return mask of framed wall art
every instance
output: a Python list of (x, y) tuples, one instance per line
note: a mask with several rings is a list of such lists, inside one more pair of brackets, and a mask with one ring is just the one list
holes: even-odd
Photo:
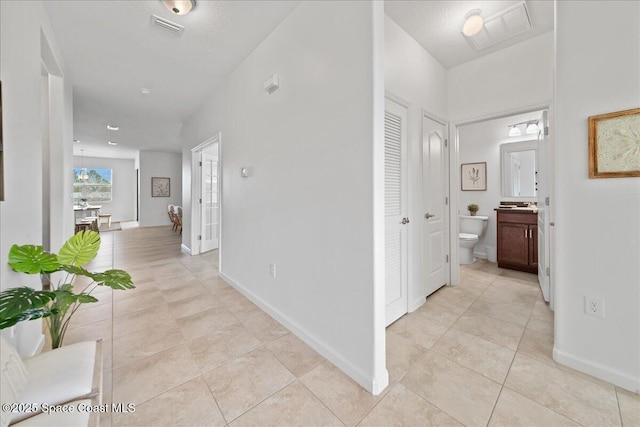
[(481, 162), (479, 163), (471, 163), (461, 164), (461, 191), (486, 191), (486, 162)]
[(166, 177), (151, 177), (152, 191), (152, 197), (170, 197), (170, 178)]
[(588, 117), (589, 149), (589, 178), (598, 178), (640, 177), (640, 108)]

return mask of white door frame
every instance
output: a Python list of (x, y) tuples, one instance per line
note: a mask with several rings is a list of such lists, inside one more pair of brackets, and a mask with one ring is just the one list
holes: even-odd
[(199, 202), (201, 190), (200, 161), (200, 157), (201, 153), (212, 145), (218, 142), (218, 180), (219, 192), (218, 196), (219, 200), (219, 219), (218, 228), (219, 244), (218, 253), (220, 266), (222, 247), (222, 229), (221, 225), (222, 219), (222, 177), (220, 172), (222, 171), (222, 154), (221, 143), (222, 145), (221, 131), (214, 135), (195, 147), (191, 149), (191, 224), (191, 242), (190, 255), (196, 255), (200, 254), (200, 246), (198, 242), (198, 237), (201, 233), (201, 211)]
[[(459, 207), (460, 185), (459, 166), (460, 168), (459, 137), (458, 128), (462, 126), (501, 118), (543, 110), (551, 111), (553, 103), (549, 103), (536, 105), (515, 109), (462, 121), (456, 122), (450, 124), (450, 168), (449, 172), (450, 180), (450, 245), (451, 253), (450, 257), (451, 279), (450, 285), (458, 285), (460, 281), (460, 270), (458, 260), (458, 238), (459, 232), (458, 217)], [(555, 213), (550, 211), (550, 220), (553, 224), (555, 220)], [(549, 179), (549, 185), (552, 190), (555, 186), (553, 179)], [(551, 256), (553, 257), (554, 252), (552, 247)], [(551, 176), (555, 177), (555, 173), (551, 172)], [(550, 151), (555, 149), (550, 145)], [(555, 166), (549, 165), (550, 170)], [(553, 195), (553, 189), (550, 194)]]

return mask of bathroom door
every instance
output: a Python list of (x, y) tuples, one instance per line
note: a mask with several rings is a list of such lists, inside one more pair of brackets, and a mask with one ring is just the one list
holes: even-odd
[(445, 125), (435, 121), (427, 116), (423, 116), (422, 167), (422, 179), (423, 227), (422, 243), (423, 253), (423, 269), (424, 287), (428, 296), (448, 282), (448, 244), (449, 240), (447, 231), (448, 205), (446, 198), (447, 149), (446, 144)]
[(550, 256), (550, 243), (549, 234), (550, 223), (549, 170), (549, 148), (547, 111), (543, 111), (542, 117), (538, 122), (537, 150), (536, 151), (536, 183), (538, 199), (537, 205), (538, 209), (537, 244), (538, 248), (538, 279), (542, 292), (545, 301), (550, 302), (550, 272), (549, 268)]
[(385, 254), (385, 290), (386, 312), (386, 325), (390, 324), (408, 312), (408, 247), (407, 240), (409, 219), (407, 214), (408, 210), (407, 149), (407, 123), (408, 113), (407, 108), (389, 99), (386, 99), (385, 110)]

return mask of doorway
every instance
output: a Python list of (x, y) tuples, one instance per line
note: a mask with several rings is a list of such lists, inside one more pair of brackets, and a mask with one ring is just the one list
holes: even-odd
[[(550, 265), (552, 258), (553, 219), (551, 189), (553, 161), (548, 121), (548, 105), (510, 114), (456, 125), (456, 160), (451, 167), (457, 172), (451, 174), (452, 201), (456, 203), (456, 209), (452, 210), (451, 245), (458, 251), (460, 229), (458, 220), (460, 215), (469, 215), (468, 206), (474, 203), (480, 207), (476, 217), (488, 217), (488, 223), (486, 229), (473, 248), (472, 262), (476, 259), (485, 259), (495, 263), (496, 251), (500, 255), (497, 241), (498, 233), (495, 209), (502, 204), (535, 206), (537, 214), (535, 233), (529, 232), (529, 243), (533, 243), (526, 254), (531, 265), (537, 266), (538, 280), (545, 300), (553, 307)], [(486, 187), (481, 191), (463, 191), (461, 187), (461, 164), (472, 164), (481, 163), (486, 165), (484, 176)], [(460, 268), (457, 254), (452, 263), (452, 283), (459, 283)], [(468, 257), (462, 257), (469, 263)]]
[(191, 256), (221, 248), (221, 184), (220, 180), (221, 162), (221, 134), (219, 133), (192, 149), (192, 169), (191, 228)]

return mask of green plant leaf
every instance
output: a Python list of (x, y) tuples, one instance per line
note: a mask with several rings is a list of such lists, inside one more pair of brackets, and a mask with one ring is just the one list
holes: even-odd
[(61, 265), (59, 270), (62, 270), (72, 274), (93, 278), (96, 273), (92, 273), (85, 269), (81, 267), (77, 267), (72, 265)]
[(93, 231), (87, 230), (78, 232), (67, 241), (60, 250), (58, 256), (58, 261), (62, 264), (80, 267), (87, 264), (94, 259), (100, 247), (100, 238), (99, 234)]
[(108, 270), (102, 273), (93, 273), (91, 277), (95, 280), (98, 285), (103, 286), (107, 286), (113, 289), (119, 290), (126, 289), (131, 289), (136, 287), (133, 285), (131, 276), (125, 271), (116, 269), (111, 269), (113, 270)]
[(13, 326), (21, 321), (28, 320), (33, 320), (46, 317), (57, 314), (58, 310), (54, 308), (46, 307), (41, 308), (28, 309), (17, 315), (9, 318), (0, 317), (0, 330)]
[(9, 252), (9, 265), (14, 271), (30, 274), (44, 274), (58, 271), (59, 267), (59, 261), (55, 254), (44, 251), (42, 246), (28, 245), (13, 245)]
[(44, 307), (55, 298), (55, 293), (46, 291), (37, 291), (28, 287), (16, 287), (0, 292), (0, 321), (19, 317), (30, 310), (37, 310)]
[(82, 293), (84, 294), (81, 294), (77, 295), (77, 301), (80, 303), (93, 303), (98, 302), (98, 299), (91, 295)]

